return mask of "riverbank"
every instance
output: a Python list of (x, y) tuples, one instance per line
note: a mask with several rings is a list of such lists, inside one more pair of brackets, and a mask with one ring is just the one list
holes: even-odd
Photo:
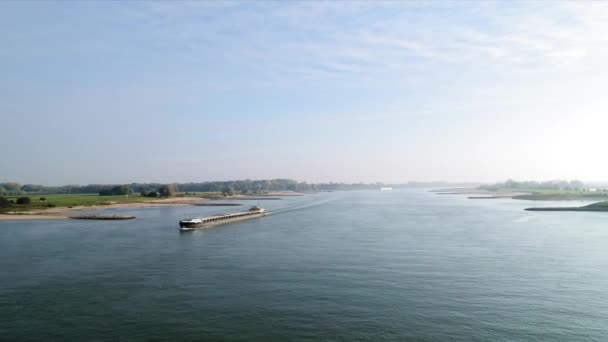
[(464, 189), (466, 188), (456, 188), (452, 189), (442, 189), (430, 191), (440, 195), (469, 195), (469, 199), (479, 200), (480, 199), (500, 199), (509, 198), (519, 200), (544, 201), (564, 201), (591, 200), (604, 201), (608, 199), (608, 192), (602, 191), (563, 190), (557, 189), (524, 189), (502, 188), (491, 190), (476, 188)]
[(546, 201), (561, 201), (584, 200), (591, 200), (604, 201), (608, 199), (608, 192), (604, 190), (572, 189), (559, 189), (537, 188), (500, 188), (496, 189), (490, 190), (487, 191), (504, 192), (520, 192), (511, 198), (521, 200)]
[(522, 196), (530, 195), (530, 192), (515, 191), (506, 189), (493, 191), (483, 189), (473, 188), (456, 188), (452, 189), (445, 189), (431, 190), (430, 192), (436, 193), (438, 195), (468, 195), (467, 199), (493, 199), (516, 198)]
[(9, 220), (35, 220), (58, 219), (66, 219), (72, 214), (84, 211), (91, 211), (109, 209), (138, 209), (151, 207), (170, 206), (179, 206), (196, 205), (197, 203), (209, 201), (198, 197), (177, 197), (173, 198), (150, 200), (143, 202), (120, 203), (112, 202), (105, 202), (105, 204), (89, 205), (81, 205), (65, 207), (58, 207), (38, 209), (23, 211), (13, 211), (0, 214), (0, 220), (4, 221)]
[(129, 197), (119, 196), (75, 195), (46, 195), (44, 201), (37, 201), (25, 206), (14, 206), (5, 211), (0, 213), (0, 220), (34, 220), (57, 219), (66, 219), (71, 215), (83, 211), (92, 211), (110, 209), (137, 209), (164, 206), (239, 206), (243, 204), (232, 202), (242, 200), (281, 200), (283, 196), (304, 196), (300, 193), (286, 191), (284, 192), (272, 192), (253, 196), (244, 194), (229, 196), (222, 196), (221, 200), (226, 200), (230, 202), (216, 202), (219, 198), (209, 198), (197, 195), (189, 196), (179, 195), (175, 197), (156, 199), (139, 196), (133, 196)]
[(585, 200), (596, 200), (600, 201), (608, 199), (608, 195), (604, 193), (595, 193), (591, 192), (579, 193), (574, 193), (564, 192), (562, 193), (534, 193), (524, 194), (512, 197), (514, 199), (522, 200), (545, 201), (562, 201)]
[(606, 202), (601, 202), (588, 205), (579, 207), (533, 207), (524, 209), (527, 211), (574, 211), (597, 212), (608, 212), (608, 201), (604, 201)]
[(430, 191), (440, 195), (469, 195), (467, 199), (478, 200), (505, 199), (527, 200), (536, 201), (578, 201), (583, 200), (588, 201), (592, 201), (596, 200), (601, 202), (579, 207), (535, 207), (525, 208), (526, 211), (563, 211), (608, 212), (608, 200), (607, 202), (608, 193), (604, 191), (591, 191), (569, 190), (547, 189), (530, 189), (525, 192), (521, 191), (514, 191), (514, 189), (498, 189), (494, 190), (478, 189), (468, 189), (459, 188), (455, 189), (442, 189)]

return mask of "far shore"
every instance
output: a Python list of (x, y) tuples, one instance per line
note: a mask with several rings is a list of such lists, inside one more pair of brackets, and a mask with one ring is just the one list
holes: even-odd
[(608, 200), (608, 194), (601, 192), (580, 192), (564, 190), (549, 190), (537, 189), (523, 190), (519, 191), (515, 189), (504, 189), (490, 190), (475, 188), (467, 189), (459, 188), (449, 189), (432, 190), (431, 192), (441, 195), (468, 195), (468, 199), (477, 200), (508, 199), (538, 201), (574, 201), (579, 200), (600, 201), (604, 201)]
[(456, 188), (452, 189), (448, 189), (432, 190), (431, 192), (435, 193), (438, 195), (470, 195), (466, 198), (471, 199), (501, 199), (508, 198), (519, 199), (523, 196), (526, 196), (532, 193), (528, 192), (505, 190), (500, 190), (492, 191), (483, 189), (473, 188)]
[(577, 207), (533, 207), (524, 209), (527, 211), (574, 211), (597, 212), (608, 212), (608, 202), (599, 202), (583, 206)]
[(599, 202), (584, 206), (578, 207), (537, 207), (525, 208), (526, 211), (569, 211), (604, 212), (608, 212), (608, 196), (606, 192), (596, 193), (595, 191), (581, 192), (583, 191), (575, 192), (566, 190), (542, 191), (534, 191), (520, 192), (509, 189), (488, 190), (482, 189), (466, 189), (459, 188), (455, 189), (444, 189), (431, 191), (439, 195), (471, 195), (466, 198), (474, 200), (511, 199), (537, 201), (575, 201), (573, 200), (599, 201)]

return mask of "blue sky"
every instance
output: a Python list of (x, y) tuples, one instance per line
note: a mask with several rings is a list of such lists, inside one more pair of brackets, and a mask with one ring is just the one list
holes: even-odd
[(76, 183), (171, 182), (286, 177), (309, 181), (374, 181), (397, 182), (413, 180), (494, 181), (510, 178), (525, 179), (579, 178), (589, 180), (608, 180), (608, 162), (603, 156), (608, 119), (607, 106), (608, 5), (601, 2), (253, 2), (0, 2), (0, 83), (3, 156), (0, 160), (0, 181), (54, 184)]

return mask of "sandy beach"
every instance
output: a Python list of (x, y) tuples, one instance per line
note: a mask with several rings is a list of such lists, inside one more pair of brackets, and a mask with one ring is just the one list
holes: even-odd
[(68, 217), (64, 215), (58, 215), (60, 214), (54, 215), (32, 214), (22, 213), (24, 214), (0, 214), (0, 221), (21, 220), (46, 220), (63, 219), (67, 219)]

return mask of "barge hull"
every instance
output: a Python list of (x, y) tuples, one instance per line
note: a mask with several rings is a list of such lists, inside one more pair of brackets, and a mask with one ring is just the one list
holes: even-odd
[(213, 227), (224, 224), (242, 221), (250, 219), (257, 218), (261, 217), (265, 215), (265, 213), (257, 213), (255, 214), (251, 214), (238, 217), (224, 218), (220, 218), (216, 220), (212, 220), (205, 222), (201, 222), (193, 223), (180, 221), (180, 231), (187, 231), (199, 229), (204, 229)]

